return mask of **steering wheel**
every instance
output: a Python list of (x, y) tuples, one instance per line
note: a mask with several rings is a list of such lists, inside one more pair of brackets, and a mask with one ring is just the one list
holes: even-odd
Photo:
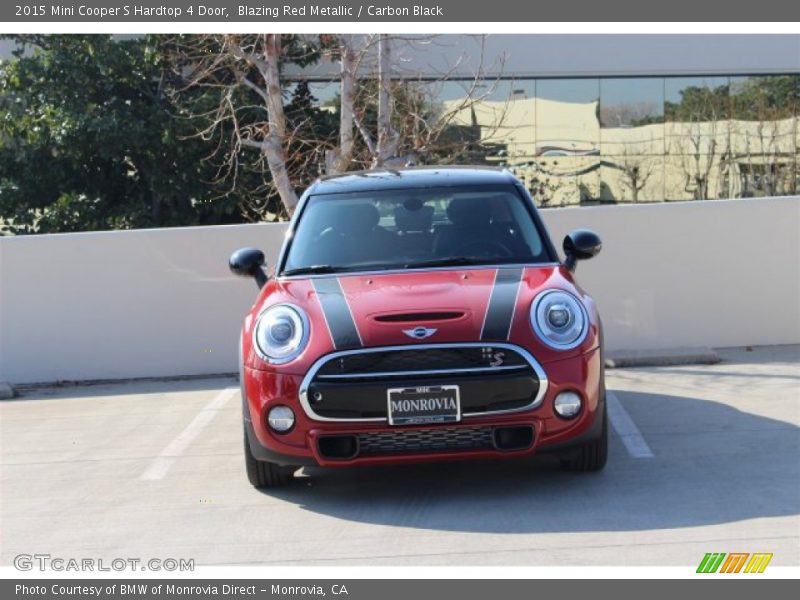
[(492, 257), (509, 258), (513, 256), (512, 250), (502, 243), (494, 240), (478, 240), (476, 241), (466, 242), (455, 249), (454, 254), (460, 256), (471, 256), (484, 254)]

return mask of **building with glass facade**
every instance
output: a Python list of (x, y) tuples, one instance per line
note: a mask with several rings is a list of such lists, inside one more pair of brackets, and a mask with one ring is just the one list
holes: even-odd
[(800, 74), (746, 76), (586, 78), (521, 79), (502, 83), (496, 92), (504, 98), (483, 102), (458, 116), (462, 125), (476, 124), (488, 149), (485, 162), (506, 166), (518, 175), (545, 206), (586, 202), (634, 202), (747, 197), (796, 194), (800, 183), (798, 112), (800, 93)]
[[(479, 141), (481, 152), (470, 161), (509, 167), (545, 207), (583, 203), (641, 202), (753, 197), (798, 194), (800, 177), (800, 36), (674, 36), (512, 35), (479, 39), (471, 36), (445, 36), (415, 44), (398, 43), (402, 56), (396, 77), (422, 90), (439, 112), (446, 112), (464, 104), (464, 95), (474, 90), (475, 72), (485, 78), (478, 84), (492, 90), (481, 101), (459, 110), (452, 124)], [(313, 78), (312, 90), (318, 98), (330, 98), (336, 91), (335, 66), (321, 64), (301, 75)]]

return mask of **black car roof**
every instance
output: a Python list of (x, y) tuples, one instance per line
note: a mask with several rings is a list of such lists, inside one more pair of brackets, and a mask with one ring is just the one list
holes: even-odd
[(415, 188), (502, 184), (508, 185), (517, 182), (510, 172), (500, 168), (455, 166), (431, 167), (427, 166), (396, 169), (382, 169), (354, 172), (321, 178), (308, 189), (308, 194), (332, 194), (336, 193)]

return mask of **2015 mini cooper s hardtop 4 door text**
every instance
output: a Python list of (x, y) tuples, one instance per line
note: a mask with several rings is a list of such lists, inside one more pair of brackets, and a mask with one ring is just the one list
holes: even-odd
[(235, 252), (229, 261), (233, 273), (255, 278), (261, 292), (243, 324), (240, 352), (246, 467), (250, 482), (259, 488), (284, 483), (302, 465), (343, 466), (470, 458), (516, 457), (542, 451), (556, 452), (565, 468), (581, 471), (602, 470), (608, 453), (601, 323), (594, 301), (572, 279), (576, 261), (597, 255), (602, 243), (588, 230), (573, 231), (564, 240), (565, 261), (561, 263), (527, 190), (507, 171), (477, 168), (421, 168), (349, 174), (316, 181), (303, 195), (291, 223), (273, 277), (266, 277), (263, 252), (248, 248)]

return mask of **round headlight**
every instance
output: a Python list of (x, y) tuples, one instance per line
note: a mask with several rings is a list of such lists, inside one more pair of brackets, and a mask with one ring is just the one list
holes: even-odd
[(297, 306), (286, 304), (280, 304), (268, 308), (262, 312), (258, 319), (254, 332), (254, 343), (258, 353), (262, 358), (271, 363), (278, 364), (289, 362), (298, 356), (304, 350), (308, 337), (308, 321), (304, 312)]
[(271, 428), (277, 432), (284, 433), (290, 430), (294, 426), (295, 418), (293, 411), (289, 407), (281, 405), (277, 405), (271, 409), (268, 414), (268, 422)]
[(547, 345), (557, 350), (566, 350), (574, 348), (581, 344), (584, 340), (588, 331), (588, 316), (582, 303), (573, 295), (565, 291), (551, 290), (540, 294), (533, 302), (530, 316), (533, 329), (541, 340)]

